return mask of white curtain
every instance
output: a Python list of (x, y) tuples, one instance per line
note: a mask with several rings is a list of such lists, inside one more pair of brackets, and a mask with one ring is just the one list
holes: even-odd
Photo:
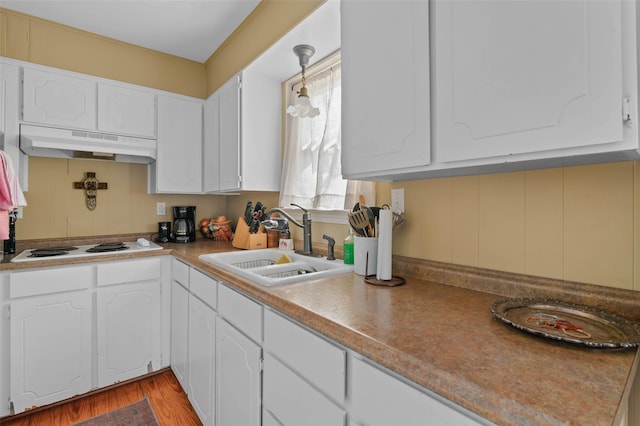
[[(286, 207), (293, 202), (305, 208), (335, 210), (351, 209), (361, 194), (367, 205), (375, 206), (375, 183), (343, 180), (341, 174), (341, 73), (339, 63), (329, 69), (307, 77), (307, 87), (311, 103), (320, 110), (320, 115), (313, 118), (299, 118), (287, 116), (287, 135), (285, 147), (280, 197), (280, 205)], [(289, 97), (289, 104), (294, 104), (297, 97), (298, 83)]]

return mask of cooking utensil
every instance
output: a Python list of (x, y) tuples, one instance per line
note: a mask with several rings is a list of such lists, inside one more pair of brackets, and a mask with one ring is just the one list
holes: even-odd
[(369, 237), (367, 231), (370, 224), (368, 215), (365, 210), (359, 210), (355, 212), (348, 213), (349, 222), (357, 233), (362, 236)]

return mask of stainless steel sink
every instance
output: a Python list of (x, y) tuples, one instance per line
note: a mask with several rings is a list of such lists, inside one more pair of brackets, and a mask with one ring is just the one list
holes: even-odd
[[(253, 250), (206, 254), (198, 256), (201, 260), (265, 286), (271, 286), (294, 283), (308, 280), (328, 277), (353, 272), (353, 265), (346, 265), (340, 260), (328, 260), (324, 258), (310, 257), (274, 248), (270, 249)], [(288, 263), (275, 263), (285, 254), (292, 260)]]

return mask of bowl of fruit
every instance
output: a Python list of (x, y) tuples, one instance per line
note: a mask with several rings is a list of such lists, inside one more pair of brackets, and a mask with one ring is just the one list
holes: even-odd
[(220, 241), (231, 241), (233, 238), (233, 232), (231, 226), (231, 221), (226, 218), (226, 216), (220, 216), (215, 219), (210, 219), (206, 218), (201, 220), (199, 224), (200, 228), (200, 231), (204, 238)]

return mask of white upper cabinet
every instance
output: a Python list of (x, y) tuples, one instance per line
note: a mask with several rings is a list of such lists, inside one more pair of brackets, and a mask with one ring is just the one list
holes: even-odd
[(430, 162), (429, 27), (429, 3), (425, 1), (406, 2), (386, 1), (367, 2), (359, 1), (342, 1), (341, 6), (342, 69), (342, 171), (344, 178), (366, 178), (390, 174), (400, 170), (423, 170)]
[(240, 77), (236, 76), (223, 85), (219, 90), (219, 119), (218, 124), (219, 146), (219, 191), (239, 190), (241, 185), (240, 164), (240, 122), (241, 118), (240, 113)]
[(216, 192), (220, 190), (220, 175), (219, 154), (220, 146), (219, 123), (219, 101), (220, 93), (216, 92), (209, 97), (205, 103), (204, 108), (204, 116), (203, 155), (203, 191), (206, 193)]
[(157, 161), (149, 166), (149, 178), (150, 192), (165, 193), (202, 193), (202, 138), (203, 128), (202, 124), (203, 108), (202, 101), (179, 96), (160, 95), (158, 99), (158, 114)]
[(245, 70), (231, 79), (210, 96), (205, 106), (205, 117), (204, 156), (205, 160), (204, 183), (204, 192), (255, 191), (279, 191), (282, 162), (281, 102), (282, 98), (280, 82), (257, 73)]
[(156, 122), (156, 98), (154, 93), (106, 84), (98, 84), (98, 130), (103, 132), (144, 137), (155, 138)]
[(23, 120), (29, 122), (76, 128), (91, 130), (96, 130), (96, 101), (97, 95), (95, 82), (90, 80), (68, 75), (34, 69), (27, 68), (23, 69)]
[(557, 1), (543, 2), (532, 0), (515, 2), (501, 1), (436, 1), (434, 10), (435, 116), (435, 136), (438, 160), (445, 162), (503, 156), (610, 143), (623, 140), (623, 58), (621, 1)]

